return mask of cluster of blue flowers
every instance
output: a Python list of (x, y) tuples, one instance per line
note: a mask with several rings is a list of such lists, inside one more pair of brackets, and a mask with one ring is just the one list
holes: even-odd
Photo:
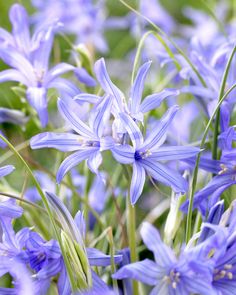
[[(234, 68), (236, 61), (235, 24), (231, 18), (231, 5), (222, 1), (211, 7), (204, 3), (204, 12), (185, 5), (182, 12), (192, 24), (179, 23), (157, 0), (139, 0), (138, 10), (121, 0), (116, 5), (131, 10), (125, 15), (113, 16), (114, 10), (102, 0), (52, 0), (48, 1), (32, 0), (31, 7), (35, 11), (31, 16), (21, 4), (12, 5), (9, 11), (12, 33), (0, 27), (0, 58), (3, 64), (0, 74), (1, 85), (13, 98), (7, 106), (0, 97), (0, 149), (0, 287), (0, 294), (41, 295), (51, 294), (118, 295), (144, 294), (175, 295), (227, 295), (236, 294), (236, 204), (234, 200), (236, 177), (236, 148), (235, 115), (236, 75)], [(127, 49), (124, 56), (123, 48), (127, 39), (136, 40), (137, 48)], [(120, 60), (115, 62), (113, 54), (121, 49)]]

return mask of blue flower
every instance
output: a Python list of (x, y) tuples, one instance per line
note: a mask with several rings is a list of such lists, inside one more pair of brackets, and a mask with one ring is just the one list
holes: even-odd
[[(154, 253), (155, 262), (149, 259), (127, 265), (123, 267), (112, 276), (117, 279), (131, 278), (152, 286), (155, 286), (150, 293), (150, 295), (159, 294), (157, 295), (167, 294), (178, 295), (176, 294), (187, 295), (193, 293), (205, 295), (211, 294), (211, 295), (215, 294), (211, 285), (212, 277), (212, 267), (208, 265), (208, 261), (199, 260), (200, 254), (207, 252), (209, 245), (205, 243), (202, 244), (192, 252), (186, 249), (181, 254), (177, 260), (177, 258), (171, 248), (170, 248), (163, 243), (157, 230), (150, 224), (145, 222), (142, 226), (141, 231), (141, 235), (144, 242), (148, 249)], [(221, 238), (217, 236), (218, 241)]]
[(36, 24), (37, 27), (46, 26), (53, 20), (58, 19), (63, 25), (63, 31), (66, 33), (75, 35), (77, 37), (76, 44), (83, 43), (90, 47), (95, 46), (99, 50), (103, 52), (107, 51), (108, 47), (104, 38), (103, 35), (105, 20), (103, 5), (102, 1), (98, 1), (95, 5), (93, 1), (89, 0), (83, 1), (85, 0), (49, 0), (46, 6), (43, 0), (36, 1), (32, 1), (37, 10), (36, 14), (32, 17), (32, 21)]
[(0, 178), (5, 176), (9, 174), (15, 169), (14, 166), (10, 165), (5, 165), (7, 166), (0, 167)]
[[(64, 79), (57, 77), (69, 71), (74, 70), (74, 66), (64, 63), (58, 64), (50, 69), (48, 67), (50, 54), (53, 42), (54, 33), (58, 26), (58, 22), (52, 23), (46, 27), (44, 27), (34, 33), (33, 37), (30, 40), (28, 17), (27, 13), (23, 7), (19, 4), (15, 4), (11, 7), (10, 14), (10, 18), (12, 23), (13, 29), (12, 35), (2, 29), (0, 31), (0, 42), (1, 46), (0, 51), (0, 58), (13, 69), (3, 70), (5, 71), (0, 72), (0, 82), (11, 81), (16, 81), (26, 86), (26, 97), (30, 105), (35, 109), (39, 116), (42, 126), (45, 127), (48, 121), (47, 104), (47, 90), (50, 88), (55, 88), (70, 95), (74, 90), (75, 86), (70, 82)], [(73, 95), (77, 94), (79, 91), (78, 89)]]
[(184, 159), (195, 156), (200, 151), (199, 148), (193, 147), (171, 146), (161, 146), (165, 140), (167, 129), (174, 117), (178, 109), (178, 106), (173, 106), (155, 126), (144, 141), (142, 134), (137, 125), (131, 117), (124, 113), (120, 113), (120, 118), (131, 139), (133, 146), (124, 144), (116, 145), (112, 148), (113, 155), (118, 162), (125, 164), (133, 164), (133, 172), (130, 189), (131, 204), (135, 204), (142, 192), (145, 181), (145, 172), (155, 179), (171, 187), (176, 192), (186, 192), (188, 188), (187, 181), (179, 174), (173, 171), (166, 166), (160, 163), (160, 161), (164, 161)]
[(77, 134), (67, 133), (58, 133), (48, 132), (39, 134), (33, 137), (30, 142), (31, 148), (35, 149), (49, 147), (64, 151), (77, 151), (66, 158), (61, 164), (57, 173), (57, 181), (59, 184), (67, 172), (84, 160), (88, 159), (87, 163), (90, 170), (94, 173), (98, 173), (98, 168), (102, 161), (101, 151), (109, 149), (113, 144), (113, 140), (109, 137), (104, 137), (104, 131), (107, 121), (109, 120), (112, 101), (111, 97), (107, 96), (98, 103), (90, 114), (90, 127), (85, 124), (82, 121), (76, 113), (77, 105), (73, 100), (67, 100), (67, 102), (60, 99), (58, 101), (58, 107), (61, 114), (71, 127)]

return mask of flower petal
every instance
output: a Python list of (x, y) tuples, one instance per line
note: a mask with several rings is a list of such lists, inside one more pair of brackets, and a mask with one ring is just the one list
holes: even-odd
[(180, 93), (179, 92), (178, 90), (170, 89), (164, 89), (164, 90), (158, 93), (153, 94), (148, 96), (144, 98), (143, 102), (141, 103), (139, 111), (140, 111), (143, 113), (145, 113), (160, 106), (161, 102), (165, 99), (171, 96), (176, 96)]
[(42, 127), (45, 127), (47, 124), (48, 120), (47, 101), (47, 92), (45, 88), (41, 87), (29, 87), (27, 90), (26, 95), (29, 102), (32, 107), (37, 111)]
[(145, 169), (150, 176), (159, 181), (172, 188), (176, 193), (183, 193), (187, 191), (188, 189), (188, 184), (186, 180), (178, 173), (173, 171), (172, 169), (165, 166), (159, 163), (155, 162), (151, 160), (142, 160), (142, 164)]
[(114, 158), (115, 158), (117, 162), (124, 164), (130, 164), (134, 162), (134, 152), (135, 152), (133, 148), (129, 145), (116, 145), (111, 149)]
[(141, 194), (142, 193), (145, 181), (145, 170), (140, 163), (137, 162), (139, 161), (135, 161), (133, 164), (133, 171), (131, 183), (130, 188), (130, 200), (132, 205), (134, 205), (137, 201)]
[(94, 108), (91, 114), (92, 122), (91, 120), (91, 125), (93, 129), (93, 132), (100, 138), (102, 137), (105, 127), (110, 117), (112, 104), (113, 100), (111, 96), (105, 96), (103, 100), (98, 103)]
[[(94, 248), (86, 248), (87, 255), (89, 260), (89, 264), (92, 266), (106, 266), (111, 265), (111, 256), (109, 255), (107, 255), (100, 251)], [(122, 255), (114, 255), (114, 262), (117, 264), (121, 262), (122, 260)]]
[(13, 69), (8, 69), (10, 70), (5, 70), (0, 72), (0, 83), (10, 81), (14, 81), (19, 82), (25, 85), (29, 84), (28, 83), (27, 79), (20, 71)]
[(200, 152), (200, 149), (196, 147), (180, 146), (168, 146), (164, 147), (161, 147), (156, 150), (157, 151), (152, 151), (151, 155), (147, 158), (152, 159), (158, 161), (162, 161), (177, 160), (184, 159), (195, 156), (197, 154)]
[(80, 148), (82, 149), (72, 154), (65, 159), (61, 164), (57, 173), (56, 179), (58, 184), (59, 183), (60, 183), (67, 172), (74, 167), (84, 160), (89, 158), (97, 149), (95, 146), (95, 148), (93, 147), (87, 148), (89, 147)]
[(56, 79), (51, 81), (48, 86), (48, 88), (56, 88), (60, 93), (60, 95), (64, 97), (64, 96), (73, 97), (81, 93), (80, 89), (71, 82), (69, 80), (62, 78), (56, 78)]
[(15, 168), (14, 166), (10, 165), (5, 165), (7, 166), (0, 167), (0, 178), (5, 176), (11, 173)]
[(97, 79), (99, 82), (101, 86), (106, 93), (114, 96), (116, 100), (117, 106), (120, 111), (123, 111), (123, 104), (124, 96), (123, 94), (118, 87), (115, 86), (111, 80), (107, 72), (107, 71), (104, 59), (102, 58), (95, 63), (94, 69)]
[(143, 137), (141, 132), (137, 125), (131, 117), (125, 113), (120, 113), (119, 115), (124, 126), (124, 127), (127, 131), (129, 135), (132, 142), (133, 146), (135, 149), (140, 147), (143, 143)]
[(172, 121), (175, 115), (179, 108), (175, 105), (168, 110), (162, 118), (153, 129), (148, 136), (145, 141), (142, 147), (142, 149), (151, 149), (157, 146), (161, 142), (167, 131), (167, 129)]
[(136, 280), (137, 280), (149, 285), (156, 285), (158, 281), (158, 277), (160, 272), (160, 268), (157, 265), (157, 264), (152, 261), (148, 259), (145, 259), (145, 260), (127, 265), (124, 266), (114, 274), (112, 276), (113, 278), (118, 279), (130, 278)]
[(85, 84), (86, 85), (90, 87), (94, 87), (96, 86), (96, 82), (94, 78), (85, 70), (87, 69), (81, 68), (75, 68), (74, 73), (77, 78), (80, 82)]
[(75, 131), (83, 136), (91, 138), (94, 138), (94, 135), (91, 129), (85, 124), (84, 124), (74, 111), (76, 110), (77, 106), (75, 102), (72, 99), (68, 100), (68, 103), (60, 99), (58, 99), (58, 108), (60, 112), (64, 118), (70, 125)]
[(54, 148), (64, 152), (73, 151), (77, 150), (81, 145), (80, 138), (79, 136), (75, 134), (65, 133), (46, 132), (44, 132), (46, 133), (41, 133), (36, 135), (32, 137), (30, 141), (30, 145), (32, 149), (49, 148)]
[(172, 250), (168, 246), (163, 243), (159, 234), (159, 233), (154, 226), (147, 222), (143, 222), (141, 228), (140, 233), (143, 240), (148, 249), (153, 252), (155, 257), (155, 262), (156, 260), (157, 264), (167, 268), (171, 265), (176, 262), (176, 258)]
[(87, 102), (93, 104), (94, 104), (98, 103), (101, 99), (101, 97), (93, 94), (83, 93), (81, 93), (79, 94), (74, 97), (73, 96), (73, 100), (80, 102)]
[(151, 64), (151, 61), (149, 61), (142, 65), (139, 69), (133, 85), (131, 89), (130, 100), (130, 107), (131, 113), (138, 113), (142, 97), (143, 90), (144, 86), (145, 79)]
[(61, 75), (69, 71), (75, 70), (74, 69), (75, 67), (67, 63), (59, 63), (48, 71), (45, 78), (44, 82), (45, 84), (49, 84), (49, 83), (60, 75)]
[(34, 70), (32, 66), (28, 60), (16, 50), (17, 49), (6, 47), (8, 48), (1, 47), (0, 50), (0, 56), (6, 64), (19, 71), (24, 76), (27, 81), (27, 86), (36, 86), (36, 79)]
[(93, 151), (95, 152), (91, 154), (87, 162), (87, 164), (89, 168), (92, 172), (96, 174), (98, 173), (98, 169), (102, 162), (102, 156), (100, 151), (98, 149), (97, 151)]
[(11, 8), (10, 10), (9, 17), (12, 24), (12, 31), (14, 38), (16, 44), (19, 49), (23, 51), (23, 53), (27, 56), (30, 52), (31, 47), (30, 40), (29, 21), (27, 12), (23, 6), (18, 4), (14, 4)]

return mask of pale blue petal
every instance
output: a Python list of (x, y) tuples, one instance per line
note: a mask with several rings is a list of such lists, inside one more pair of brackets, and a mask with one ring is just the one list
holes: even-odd
[(162, 145), (162, 140), (163, 138), (166, 134), (168, 128), (179, 108), (177, 107), (179, 106), (173, 106), (168, 110), (162, 118), (153, 129), (148, 136), (145, 141), (142, 147), (142, 149), (151, 149), (156, 147), (160, 145), (160, 142)]
[(76, 214), (74, 218), (75, 223), (81, 234), (81, 235), (85, 241), (86, 235), (86, 223), (84, 217), (83, 212), (82, 212), (79, 210)]
[(105, 127), (106, 127), (110, 117), (111, 113), (111, 109), (113, 100), (111, 96), (105, 96), (102, 101), (97, 104), (93, 110), (92, 115), (91, 113), (92, 119), (91, 126), (93, 130), (94, 134), (96, 134), (98, 138), (101, 138), (103, 134)]
[(58, 108), (60, 112), (64, 118), (77, 133), (89, 138), (94, 138), (94, 135), (91, 129), (85, 124), (82, 121), (77, 114), (74, 113), (74, 112), (77, 108), (77, 107), (76, 103), (72, 100), (64, 102), (63, 100), (59, 99), (58, 100)]
[(177, 172), (173, 171), (172, 169), (165, 166), (152, 160), (142, 160), (142, 164), (148, 174), (155, 179), (169, 186), (177, 193), (185, 193), (188, 189), (188, 184), (186, 180)]
[(89, 158), (97, 149), (98, 148), (90, 147), (86, 147), (72, 154), (65, 159), (61, 164), (57, 173), (56, 179), (58, 184), (59, 183), (60, 183), (67, 172), (84, 160)]
[(47, 87), (50, 88), (55, 88), (59, 91), (61, 96), (65, 96), (66, 95), (71, 98), (81, 93), (80, 89), (71, 82), (69, 80), (62, 78), (56, 78), (56, 79), (51, 81)]
[(15, 169), (14, 166), (10, 165), (5, 165), (7, 166), (0, 167), (0, 177), (3, 177), (9, 174)]
[(92, 289), (87, 292), (85, 290), (84, 295), (94, 295), (98, 294), (107, 295), (115, 295), (115, 293), (111, 290), (109, 288), (99, 276), (93, 271), (92, 272), (92, 278), (93, 284)]
[(217, 93), (213, 91), (208, 88), (197, 86), (184, 86), (181, 90), (182, 93), (189, 93), (193, 95), (205, 98), (209, 100), (210, 99), (214, 99), (217, 95)]
[(44, 127), (47, 125), (48, 121), (47, 101), (47, 92), (45, 88), (41, 87), (29, 87), (26, 92), (26, 95), (29, 102), (32, 107), (37, 111), (42, 127)]
[(0, 72), (0, 83), (8, 81), (14, 81), (19, 82), (25, 85), (29, 84), (27, 79), (22, 73), (17, 70), (13, 69), (8, 69), (10, 70), (5, 70)]
[(80, 137), (79, 136), (75, 134), (66, 133), (44, 132), (46, 133), (42, 133), (38, 134), (31, 138), (30, 143), (30, 145), (32, 149), (48, 148), (54, 148), (56, 149), (64, 152), (73, 151), (77, 150), (81, 145)]
[[(89, 264), (92, 266), (107, 266), (111, 265), (111, 256), (109, 255), (107, 255), (100, 251), (94, 248), (86, 248), (87, 256), (88, 256)], [(122, 255), (114, 255), (114, 262), (117, 264), (121, 262), (122, 260)]]
[(80, 82), (85, 84), (86, 85), (90, 87), (94, 87), (96, 86), (96, 82), (94, 78), (85, 70), (87, 69), (81, 68), (75, 68), (74, 73), (77, 78)]
[(163, 100), (171, 96), (177, 96), (179, 93), (179, 91), (170, 89), (164, 89), (164, 90), (158, 93), (153, 94), (146, 97), (145, 98), (141, 104), (140, 107), (139, 111), (140, 111), (143, 113), (145, 113), (159, 107)]
[(135, 159), (134, 158), (134, 154), (135, 152), (133, 148), (129, 145), (116, 145), (111, 149), (114, 158), (115, 158), (117, 162), (124, 164), (129, 164), (133, 163)]
[(24, 124), (28, 121), (28, 117), (26, 117), (24, 113), (20, 111), (13, 109), (4, 108), (0, 107), (0, 123), (5, 122), (11, 123), (19, 125), (23, 125)]
[(130, 100), (130, 107), (131, 113), (138, 113), (142, 97), (143, 90), (146, 77), (151, 64), (151, 61), (150, 61), (148, 62), (147, 62), (140, 67), (136, 77), (133, 85), (131, 89)]
[(118, 108), (121, 111), (124, 109), (122, 108), (124, 95), (123, 94), (119, 89), (120, 88), (116, 87), (110, 79), (109, 75), (108, 75), (104, 59), (102, 58), (95, 63), (94, 69), (97, 79), (99, 82), (101, 86), (106, 93), (114, 96), (116, 100)]
[(44, 83), (47, 85), (48, 84), (53, 80), (59, 76), (69, 71), (70, 71), (74, 70), (74, 66), (71, 65), (67, 63), (59, 63), (48, 71), (45, 77)]
[(14, 41), (13, 37), (9, 32), (2, 28), (0, 28), (0, 39), (1, 47), (2, 45), (6, 47), (10, 46), (14, 46)]
[(18, 48), (23, 51), (24, 54), (29, 55), (31, 47), (30, 40), (29, 22), (28, 15), (25, 9), (22, 5), (18, 4), (14, 4), (11, 8), (10, 10), (9, 17), (12, 24), (12, 31), (17, 48)]
[(168, 246), (163, 243), (159, 234), (159, 233), (154, 226), (147, 222), (143, 222), (141, 228), (140, 233), (143, 240), (143, 241), (149, 250), (153, 252), (155, 257), (155, 262), (156, 260), (157, 264), (167, 268), (173, 264), (177, 261), (173, 251)]
[(46, 27), (46, 26), (40, 30), (35, 33), (33, 37), (33, 41), (31, 41), (35, 44), (36, 48), (32, 53), (33, 61), (34, 68), (41, 71), (42, 70), (47, 71), (48, 67), (49, 59), (53, 43), (54, 35), (55, 30), (58, 28), (59, 24), (56, 20), (55, 22)]
[[(12, 219), (18, 218), (23, 214), (23, 210), (22, 207), (18, 206), (15, 201), (16, 200), (10, 199), (9, 200), (0, 202), (0, 218), (1, 216), (4, 220), (5, 218)], [(0, 170), (6, 167), (8, 170), (8, 166), (3, 166), (5, 167), (1, 167)], [(12, 166), (9, 165), (11, 169)]]
[(73, 96), (73, 100), (77, 100), (79, 102), (87, 102), (93, 104), (95, 104), (99, 102), (102, 98), (99, 96), (92, 94), (85, 93), (81, 93), (79, 94), (74, 97)]
[(22, 73), (23, 77), (27, 77), (27, 86), (36, 86), (36, 82), (35, 72), (32, 66), (28, 60), (15, 49), (13, 48), (0, 48), (0, 56), (6, 64), (17, 70)]
[(99, 150), (95, 150), (97, 151), (93, 151), (95, 152), (91, 154), (87, 162), (88, 167), (92, 172), (96, 174), (98, 173), (98, 169), (102, 162), (102, 156), (100, 151)]
[(58, 274), (61, 270), (61, 260), (59, 259), (51, 259), (53, 260), (49, 260), (46, 265), (43, 266), (40, 270), (35, 276), (38, 279), (43, 279), (50, 278)]
[(135, 149), (140, 147), (143, 143), (143, 137), (141, 132), (139, 128), (132, 118), (128, 115), (125, 113), (120, 113), (119, 115), (121, 119), (125, 129), (126, 129), (129, 135), (132, 142), (133, 146)]
[(144, 261), (134, 263), (124, 266), (114, 274), (112, 276), (113, 278), (118, 279), (130, 278), (136, 280), (137, 280), (149, 285), (156, 285), (158, 281), (158, 279), (160, 272), (160, 268), (157, 264), (152, 261), (148, 259), (142, 260)]
[(147, 158), (152, 159), (158, 161), (159, 161), (180, 160), (195, 156), (197, 154), (200, 152), (200, 149), (196, 147), (180, 146), (167, 146), (163, 147), (159, 147), (156, 151), (152, 151), (151, 155)]
[(134, 205), (135, 204), (142, 193), (145, 181), (145, 170), (142, 166), (141, 164), (136, 161), (133, 164), (133, 171), (131, 183), (130, 188), (130, 200), (132, 205)]

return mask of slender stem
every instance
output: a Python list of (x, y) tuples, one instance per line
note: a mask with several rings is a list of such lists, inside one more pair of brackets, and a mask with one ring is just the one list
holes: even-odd
[(71, 267), (69, 263), (69, 261), (63, 246), (61, 242), (61, 239), (58, 231), (56, 225), (54, 218), (47, 199), (42, 190), (40, 185), (34, 175), (32, 171), (26, 162), (23, 158), (17, 151), (14, 147), (5, 137), (0, 134), (0, 138), (5, 142), (12, 151), (22, 163), (25, 167), (34, 182), (37, 189), (41, 197), (49, 217), (51, 223), (55, 234), (61, 249), (64, 260), (69, 278), (71, 285), (72, 291), (76, 291), (76, 283), (74, 280), (73, 272)]
[[(135, 207), (131, 205), (130, 199), (128, 195), (127, 202), (127, 228), (129, 244), (131, 260), (132, 263), (137, 262), (136, 242), (136, 220)], [(138, 283), (137, 281), (133, 281), (133, 295), (137, 295), (139, 294)]]
[[(212, 154), (212, 158), (214, 159), (218, 159), (217, 153), (218, 141), (219, 128), (220, 118), (220, 109), (218, 109), (216, 116), (214, 130), (213, 139)], [(228, 75), (231, 63), (234, 56), (236, 49), (236, 45), (233, 49), (231, 54), (227, 62), (227, 63), (223, 76), (221, 84), (220, 89), (218, 100), (219, 102), (222, 97), (224, 93), (226, 85)]]
[[(201, 151), (197, 156), (195, 167), (193, 172), (193, 176), (189, 200), (189, 204), (187, 217), (186, 234), (186, 243), (190, 240), (191, 236), (192, 215), (193, 204), (194, 194), (196, 187), (198, 173), (198, 169), (201, 155)], [(205, 130), (203, 136), (200, 146), (201, 150), (202, 148), (203, 150), (206, 139), (208, 132), (216, 114), (221, 105), (224, 100), (233, 89), (236, 88), (236, 84), (235, 84), (230, 87), (230, 88), (223, 96), (218, 103), (211, 117), (208, 122)]]
[(197, 76), (201, 83), (204, 87), (207, 87), (207, 85), (203, 78), (197, 69), (188, 57), (182, 50), (164, 31), (148, 18), (146, 17), (123, 0), (119, 0), (122, 4), (139, 16), (146, 20), (153, 28), (167, 39), (176, 49), (183, 57), (185, 59), (192, 69)]

